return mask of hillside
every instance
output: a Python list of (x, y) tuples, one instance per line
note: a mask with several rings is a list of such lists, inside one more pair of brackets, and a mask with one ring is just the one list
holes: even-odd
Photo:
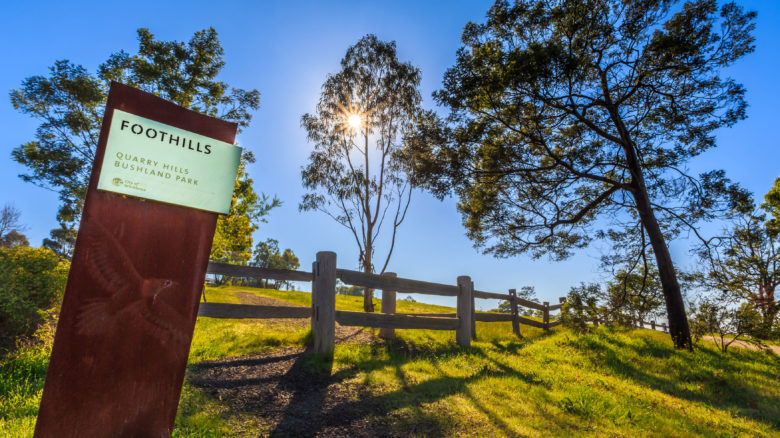
[[(305, 320), (219, 320), (201, 317), (197, 324), (174, 436), (256, 436), (260, 435), (391, 436), (775, 436), (780, 435), (780, 358), (769, 353), (736, 349), (723, 356), (710, 343), (701, 343), (694, 353), (673, 350), (667, 335), (647, 330), (612, 330), (601, 327), (592, 334), (576, 335), (566, 330), (543, 331), (521, 325), (523, 339), (513, 336), (509, 323), (477, 323), (478, 339), (468, 351), (454, 345), (454, 333), (419, 330), (398, 331), (398, 340), (387, 342), (376, 338), (373, 329), (338, 328), (334, 357), (307, 355), (308, 325)], [(31, 437), (47, 359), (46, 348), (39, 345), (26, 347), (0, 365), (0, 434)], [(206, 290), (208, 301), (309, 304), (309, 293), (226, 287)], [(399, 301), (398, 312), (445, 312), (453, 309)], [(337, 309), (360, 310), (362, 298), (337, 296)]]

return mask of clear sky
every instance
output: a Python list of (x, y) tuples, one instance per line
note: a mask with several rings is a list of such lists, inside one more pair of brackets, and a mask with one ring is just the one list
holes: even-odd
[[(435, 107), (430, 93), (439, 88), (444, 71), (453, 64), (462, 28), (469, 21), (482, 21), (491, 1), (376, 1), (278, 2), (164, 2), (158, 1), (112, 2), (4, 2), (0, 8), (0, 44), (3, 61), (0, 71), (0, 89), (7, 93), (28, 76), (45, 74), (56, 59), (69, 59), (93, 72), (111, 53), (123, 49), (133, 54), (137, 49), (136, 28), (147, 27), (158, 39), (187, 41), (195, 31), (212, 26), (218, 31), (227, 61), (220, 78), (235, 87), (260, 90), (263, 99), (250, 127), (238, 136), (239, 144), (254, 151), (259, 161), (249, 168), (257, 190), (279, 197), (284, 203), (255, 234), (255, 241), (271, 237), (278, 239), (282, 248), (290, 248), (299, 256), (304, 270), (309, 268), (317, 250), (337, 251), (340, 267), (357, 269), (357, 251), (348, 232), (320, 213), (299, 213), (297, 207), (302, 194), (300, 171), (311, 149), (299, 124), (301, 114), (313, 111), (326, 74), (336, 72), (346, 49), (366, 33), (375, 33), (380, 39), (396, 41), (400, 60), (416, 64), (424, 72), (421, 89), (426, 107)], [(465, 236), (454, 200), (439, 201), (422, 192), (415, 192), (406, 222), (402, 225), (389, 269), (403, 277), (454, 284), (458, 275), (471, 275), (477, 289), (501, 292), (526, 285), (535, 285), (539, 299), (554, 302), (575, 284), (606, 279), (599, 269), (600, 249), (591, 248), (562, 263), (531, 259), (525, 256), (499, 260), (475, 250)], [(777, 138), (780, 58), (780, 1), (738, 1), (748, 9), (757, 10), (757, 49), (727, 72), (747, 87), (748, 119), (718, 134), (719, 147), (694, 160), (690, 167), (695, 172), (724, 167), (730, 177), (762, 197), (780, 173), (780, 152)], [(0, 188), (0, 205), (10, 203), (21, 211), (31, 243), (37, 246), (56, 224), (57, 195), (22, 181), (16, 176), (26, 170), (10, 159), (11, 149), (33, 138), (37, 122), (13, 109), (6, 94), (0, 101)], [(680, 240), (672, 245), (674, 260), (683, 268), (693, 263), (687, 253), (688, 243)], [(496, 301), (478, 300), (478, 309), (495, 308)], [(454, 305), (454, 299), (416, 298)]]

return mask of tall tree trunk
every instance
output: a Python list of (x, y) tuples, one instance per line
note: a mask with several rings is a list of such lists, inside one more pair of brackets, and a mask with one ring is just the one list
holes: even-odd
[[(374, 313), (373, 295), (373, 288), (364, 287), (364, 312)], [(363, 272), (368, 274), (372, 273), (372, 255), (371, 247), (367, 246), (364, 254), (363, 261)]]
[(754, 306), (757, 307), (762, 317), (762, 331), (768, 335), (771, 331), (776, 317), (780, 308), (775, 300), (775, 286), (767, 284), (759, 287), (759, 294), (758, 299)]
[(681, 292), (672, 260), (665, 240), (652, 208), (641, 167), (639, 163), (632, 144), (623, 147), (627, 157), (627, 163), (632, 174), (632, 184), (636, 208), (642, 223), (646, 231), (654, 253), (658, 269), (667, 311), (667, 316), (669, 324), (669, 332), (672, 338), (675, 348), (693, 350), (689, 325)]
[(649, 197), (641, 163), (638, 158), (633, 140), (610, 96), (606, 73), (601, 71), (602, 86), (610, 115), (622, 141), (621, 145), (625, 154), (627, 167), (632, 176), (631, 185), (637, 212), (647, 234), (655, 256), (667, 311), (667, 317), (669, 324), (669, 332), (675, 348), (692, 350), (693, 346), (688, 321), (680, 288), (672, 260), (666, 242), (654, 213)]

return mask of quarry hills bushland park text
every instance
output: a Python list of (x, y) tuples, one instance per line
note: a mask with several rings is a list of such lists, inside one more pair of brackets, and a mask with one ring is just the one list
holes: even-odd
[(229, 208), (232, 191), (241, 151), (239, 147), (153, 120), (115, 109), (113, 115), (98, 185), (98, 189), (226, 214)]

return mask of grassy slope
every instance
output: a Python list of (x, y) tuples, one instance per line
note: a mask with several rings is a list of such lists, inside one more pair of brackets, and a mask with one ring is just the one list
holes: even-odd
[[(399, 339), (391, 343), (380, 342), (372, 345), (337, 344), (331, 371), (366, 387), (366, 397), (387, 407), (393, 429), (399, 434), (432, 435), (471, 434), (475, 435), (580, 436), (770, 436), (780, 434), (780, 359), (770, 354), (735, 349), (721, 356), (712, 345), (703, 344), (693, 353), (675, 351), (665, 334), (646, 330), (612, 331), (600, 327), (595, 333), (581, 336), (560, 329), (547, 334), (539, 330), (521, 325), (525, 339), (513, 337), (509, 323), (477, 323), (478, 341), (465, 352), (454, 345), (454, 333), (418, 330), (398, 331)], [(197, 323), (189, 362), (305, 344), (308, 338), (307, 325), (267, 320), (221, 320), (202, 318)], [(0, 364), (0, 436), (31, 436), (47, 359), (46, 348), (28, 348)], [(250, 415), (231, 412), (227, 405), (185, 384), (174, 436), (255, 436), (262, 431)], [(311, 296), (305, 293), (252, 289), (252, 293), (307, 306)], [(398, 301), (398, 312), (445, 312), (453, 309)], [(208, 301), (236, 302), (235, 288), (208, 289)], [(360, 297), (337, 297), (337, 309), (359, 310), (362, 305)], [(325, 359), (317, 358), (310, 363), (313, 367)]]

